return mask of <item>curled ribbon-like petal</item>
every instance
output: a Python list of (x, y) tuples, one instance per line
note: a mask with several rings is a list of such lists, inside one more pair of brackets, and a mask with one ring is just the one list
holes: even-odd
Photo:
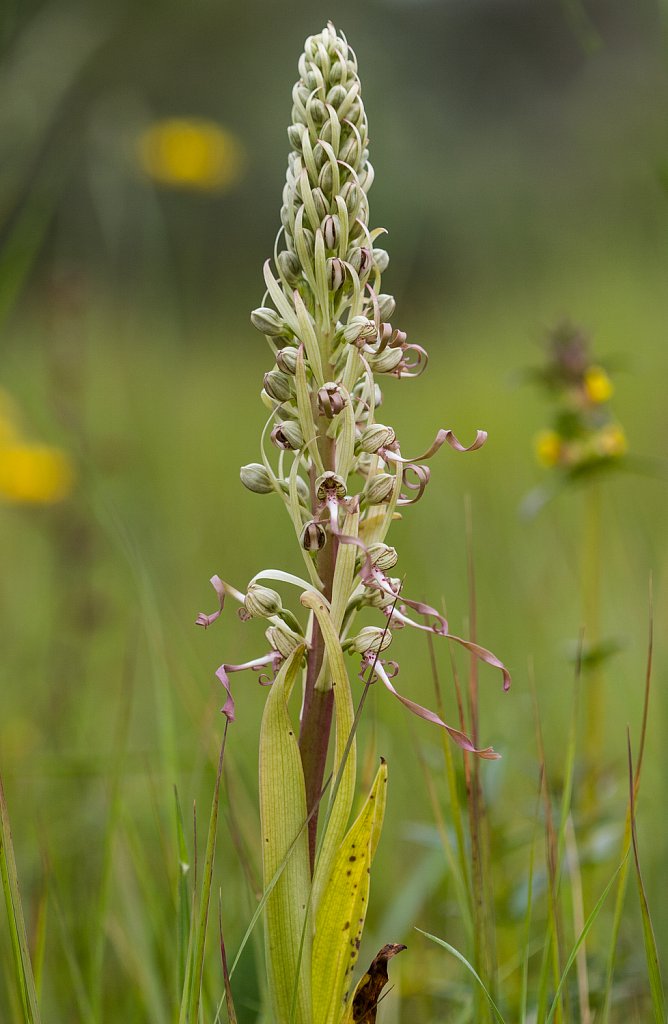
[(436, 714), (402, 695), (395, 689), (381, 661), (375, 661), (374, 672), (389, 691), (394, 696), (415, 715), (429, 722), (445, 729), (454, 742), (463, 749), (481, 758), (492, 760), (499, 759), (500, 755), (490, 747), (481, 749), (476, 748), (469, 737), (462, 731), (448, 725)]
[(229, 674), (249, 669), (259, 670), (266, 665), (272, 665), (271, 674), (264, 674), (260, 676), (260, 685), (269, 685), (273, 680), (279, 664), (282, 659), (278, 652), (274, 651), (262, 657), (239, 665), (223, 664), (217, 669), (215, 674), (223, 686), (227, 695), (225, 703), (221, 710), (230, 723), (235, 720), (235, 707), (230, 685)]
[(488, 434), (483, 430), (477, 430), (475, 438), (471, 445), (465, 446), (461, 443), (451, 429), (440, 429), (431, 445), (426, 452), (414, 458), (403, 458), (399, 451), (384, 450), (383, 455), (384, 459), (407, 464), (421, 462), (434, 456), (446, 442), (454, 450), (462, 453), (475, 451), (481, 448), (487, 440)]
[(209, 581), (214, 588), (218, 597), (219, 603), (219, 608), (215, 612), (208, 615), (202, 612), (199, 613), (196, 620), (196, 624), (206, 628), (219, 618), (223, 610), (225, 598), (225, 585), (218, 575), (214, 575)]

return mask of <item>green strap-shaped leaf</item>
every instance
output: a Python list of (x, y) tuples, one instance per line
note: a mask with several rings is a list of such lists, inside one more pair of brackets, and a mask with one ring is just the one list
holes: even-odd
[(307, 815), (305, 789), (300, 755), (287, 703), (298, 673), (304, 649), (300, 646), (289, 657), (271, 687), (263, 715), (260, 738), (259, 783), (264, 886), (268, 885), (278, 870), (285, 866), (265, 904), (265, 944), (268, 980), (273, 1006), (275, 1024), (312, 1024), (311, 1003), (311, 933), (309, 901), (310, 873), (307, 832), (304, 826)]
[(316, 917), (316, 928), (313, 946), (313, 1024), (339, 1024), (344, 1012), (345, 1003), (352, 993), (352, 974), (357, 958), (368, 904), (371, 864), (382, 825), (386, 799), (387, 765), (382, 761), (368, 797), (360, 813), (338, 850), (327, 885), (322, 894)]
[(315, 614), (322, 633), (334, 692), (335, 714), (335, 744), (333, 770), (334, 785), (323, 839), (314, 874), (312, 900), (315, 914), (318, 909), (322, 894), (328, 884), (333, 864), (345, 835), (354, 797), (356, 774), (356, 743), (351, 736), (354, 719), (353, 701), (340, 642), (322, 596), (307, 591), (301, 598), (302, 603)]

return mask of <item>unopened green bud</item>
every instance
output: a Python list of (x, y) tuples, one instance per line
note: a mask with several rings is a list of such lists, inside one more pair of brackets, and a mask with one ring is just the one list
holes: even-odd
[(297, 354), (297, 348), (290, 346), (286, 346), (278, 351), (276, 355), (276, 362), (279, 369), (284, 373), (291, 375), (296, 374)]
[(282, 402), (289, 400), (292, 393), (292, 381), (290, 376), (277, 369), (274, 369), (265, 373), (263, 381), (265, 391), (269, 396), (277, 401)]
[(360, 151), (359, 147), (359, 143), (356, 136), (352, 135), (342, 144), (339, 154), (339, 159), (346, 163), (354, 166), (359, 160)]
[(273, 492), (274, 488), (267, 470), (263, 465), (256, 463), (252, 463), (241, 467), (240, 474), (241, 481), (246, 488), (255, 493), (264, 494)]
[(363, 492), (363, 496), (366, 500), (368, 504), (373, 505), (381, 504), (388, 501), (394, 488), (395, 480), (394, 476), (386, 473), (378, 473), (368, 480)]
[(403, 358), (403, 351), (399, 348), (390, 348), (388, 347), (378, 354), (369, 356), (369, 363), (373, 370), (379, 373), (389, 373), (397, 367)]
[(283, 450), (298, 450), (302, 448), (304, 443), (302, 432), (297, 421), (284, 421), (275, 426), (271, 433), (271, 440), (274, 445)]
[(302, 148), (302, 137), (305, 129), (303, 125), (293, 124), (288, 127), (288, 136), (290, 144), (296, 151), (301, 152)]
[(337, 84), (330, 89), (326, 97), (326, 102), (336, 109), (341, 105), (346, 98), (347, 94), (347, 90), (341, 85)]
[(395, 548), (381, 542), (377, 542), (369, 546), (368, 551), (368, 556), (373, 566), (384, 572), (394, 567), (399, 559)]
[(354, 219), (358, 213), (362, 197), (362, 193), (358, 185), (352, 181), (348, 181), (341, 188), (341, 195), (347, 207), (351, 219)]
[(343, 330), (343, 336), (346, 342), (353, 343), (360, 341), (365, 341), (376, 336), (377, 330), (375, 322), (362, 315), (358, 315), (352, 317)]
[(279, 613), (282, 609), (282, 603), (280, 595), (274, 590), (256, 583), (252, 583), (248, 588), (244, 601), (244, 607), (247, 613), (252, 617), (259, 617), (268, 618)]
[(319, 191), (321, 191), (325, 194), (331, 194), (334, 180), (332, 166), (329, 161), (321, 167), (318, 179)]
[(396, 302), (393, 296), (388, 294), (379, 294), (377, 297), (381, 320), (386, 321), (390, 320), (394, 313), (396, 308)]
[(294, 285), (298, 283), (301, 273), (301, 266), (298, 258), (296, 254), (287, 250), (282, 250), (277, 257), (277, 263), (280, 271), (290, 285)]
[(358, 635), (346, 642), (347, 649), (354, 652), (362, 655), (371, 654), (379, 654), (388, 648), (392, 640), (392, 634), (390, 630), (372, 626), (362, 627)]
[(252, 311), (250, 319), (253, 325), (256, 329), (265, 335), (275, 337), (285, 333), (286, 327), (285, 323), (276, 311), (268, 307), (260, 307)]
[(346, 278), (346, 269), (344, 264), (341, 259), (335, 257), (327, 260), (326, 267), (326, 274), (328, 287), (331, 292), (336, 292), (342, 287)]
[(361, 450), (367, 453), (374, 453), (382, 449), (390, 446), (396, 441), (396, 436), (395, 432), (392, 428), (379, 423), (375, 423), (367, 427), (362, 433), (360, 440), (360, 446)]
[(304, 527), (300, 536), (300, 542), (303, 548), (308, 552), (316, 552), (320, 550), (325, 546), (327, 539), (327, 534), (325, 528), (319, 523), (315, 521), (309, 521)]
[(389, 255), (386, 250), (379, 248), (373, 248), (373, 261), (378, 271), (382, 273), (386, 270), (389, 264)]
[(329, 204), (321, 187), (316, 187), (311, 193), (319, 222), (329, 213)]
[(319, 501), (323, 502), (332, 497), (342, 499), (346, 497), (346, 484), (342, 477), (331, 471), (327, 471), (316, 479), (315, 485), (316, 495)]
[(288, 658), (299, 645), (304, 643), (303, 637), (282, 623), (270, 626), (264, 633), (272, 649), (276, 651), (284, 658)]

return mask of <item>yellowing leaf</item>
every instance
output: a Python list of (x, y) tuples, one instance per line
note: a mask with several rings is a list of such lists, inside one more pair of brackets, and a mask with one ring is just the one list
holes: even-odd
[(300, 666), (303, 650), (300, 645), (289, 657), (271, 687), (263, 715), (260, 738), (260, 805), (264, 884), (265, 890), (280, 870), (280, 875), (265, 904), (265, 945), (268, 979), (276, 1024), (312, 1024), (311, 1007), (311, 932), (309, 903), (310, 873), (307, 832), (305, 825), (307, 814), (304, 781), (300, 755), (287, 703)]
[(387, 944), (379, 952), (358, 984), (353, 997), (350, 1001), (340, 1024), (375, 1024), (377, 1013), (377, 1007), (381, 992), (388, 981), (387, 961), (407, 948), (402, 944)]
[(326, 887), (322, 893), (316, 917), (316, 928), (313, 945), (312, 973), (313, 983), (313, 1024), (339, 1024), (351, 984), (352, 974), (358, 955), (368, 904), (370, 881), (370, 870), (383, 819), (386, 799), (387, 765), (382, 761), (368, 797), (358, 817), (347, 834), (336, 855)]

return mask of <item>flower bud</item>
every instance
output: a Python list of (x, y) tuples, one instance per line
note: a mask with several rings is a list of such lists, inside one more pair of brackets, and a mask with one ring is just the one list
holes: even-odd
[(365, 247), (354, 247), (349, 252), (348, 257), (348, 261), (357, 272), (360, 277), (365, 276), (370, 271), (372, 264), (372, 258), (369, 249)]
[(377, 270), (382, 273), (386, 270), (389, 264), (389, 255), (386, 250), (379, 248), (373, 248), (373, 260)]
[(263, 465), (256, 463), (252, 463), (241, 467), (240, 473), (240, 477), (243, 484), (247, 489), (255, 493), (264, 494), (273, 492), (274, 488), (267, 470)]
[(319, 551), (325, 546), (327, 539), (327, 534), (325, 529), (321, 524), (314, 521), (309, 521), (304, 527), (300, 536), (300, 542), (303, 548), (310, 553)]
[(297, 284), (300, 278), (301, 270), (301, 265), (296, 254), (287, 250), (282, 250), (277, 257), (277, 263), (280, 271), (289, 284), (293, 285)]
[(260, 332), (267, 336), (275, 337), (285, 333), (286, 327), (285, 323), (276, 311), (268, 307), (260, 307), (252, 312), (250, 317), (252, 325)]
[(344, 480), (332, 471), (328, 471), (317, 478), (315, 483), (316, 495), (319, 501), (324, 502), (333, 496), (338, 499), (342, 499), (346, 497), (346, 485)]
[(272, 443), (281, 450), (298, 450), (302, 448), (304, 443), (302, 432), (297, 422), (288, 420), (277, 424), (273, 429), (270, 436)]
[(358, 185), (352, 181), (348, 181), (341, 187), (341, 196), (346, 204), (351, 219), (356, 218), (360, 206), (362, 193)]
[(394, 567), (399, 559), (395, 548), (380, 542), (369, 545), (368, 552), (368, 556), (373, 566), (384, 572)]
[(335, 382), (327, 382), (318, 390), (318, 405), (321, 413), (330, 419), (339, 414), (347, 404), (347, 399), (343, 390), (339, 384)]
[(292, 391), (292, 381), (290, 376), (277, 369), (274, 369), (265, 373), (263, 380), (264, 390), (269, 396), (279, 402), (287, 401), (291, 397)]
[(264, 633), (272, 649), (276, 651), (284, 658), (288, 658), (299, 645), (305, 643), (302, 637), (283, 623), (280, 623), (269, 627)]
[(319, 222), (329, 213), (329, 205), (322, 188), (318, 187), (312, 190), (312, 196)]
[(363, 431), (359, 442), (361, 450), (367, 453), (374, 453), (382, 449), (390, 446), (396, 441), (396, 436), (395, 432), (392, 428), (378, 423), (369, 426)]
[(403, 358), (403, 353), (401, 349), (393, 348), (388, 347), (376, 355), (369, 355), (369, 363), (373, 370), (379, 373), (389, 373), (397, 367)]
[(344, 162), (354, 166), (359, 160), (360, 153), (358, 140), (354, 135), (350, 135), (342, 145), (339, 152), (339, 159)]
[(327, 111), (325, 106), (322, 101), (316, 97), (311, 96), (306, 103), (307, 108), (315, 125), (320, 125), (327, 119)]
[(347, 96), (347, 91), (345, 87), (339, 84), (335, 84), (328, 92), (325, 101), (336, 109), (343, 103)]
[(296, 372), (297, 356), (297, 348), (288, 346), (279, 350), (276, 355), (276, 362), (279, 369), (285, 374), (294, 375)]
[(333, 215), (329, 215), (324, 218), (321, 226), (324, 242), (327, 249), (331, 250), (335, 250), (338, 245), (340, 237), (340, 222), (338, 216)]
[(332, 194), (334, 177), (331, 164), (328, 160), (321, 168), (318, 179), (319, 188), (318, 190), (326, 194)]
[(347, 648), (356, 653), (363, 655), (379, 654), (388, 648), (392, 640), (392, 634), (390, 630), (372, 626), (367, 626), (362, 628), (358, 634), (347, 642)]
[(329, 258), (326, 264), (326, 274), (328, 287), (331, 292), (336, 292), (342, 287), (346, 277), (346, 269), (344, 263), (338, 258)]
[(362, 315), (358, 315), (352, 317), (343, 330), (343, 337), (347, 343), (355, 343), (359, 341), (365, 341), (376, 336), (377, 332), (375, 322)]
[(329, 76), (330, 81), (335, 84), (340, 82), (344, 76), (344, 72), (346, 68), (345, 62), (337, 58), (332, 64)]
[(304, 130), (304, 125), (293, 124), (289, 126), (287, 131), (290, 144), (296, 151), (301, 152), (302, 148), (302, 138)]
[(396, 308), (396, 303), (394, 297), (388, 294), (379, 294), (377, 297), (378, 304), (381, 320), (386, 321), (390, 320), (394, 313)]
[(244, 601), (244, 607), (249, 616), (257, 618), (261, 617), (268, 618), (279, 613), (282, 609), (282, 603), (280, 595), (274, 590), (256, 583), (252, 583), (248, 588)]
[(392, 475), (385, 473), (378, 473), (368, 480), (363, 492), (363, 496), (366, 500), (368, 504), (373, 505), (381, 504), (388, 501), (392, 493), (394, 487), (395, 479)]

